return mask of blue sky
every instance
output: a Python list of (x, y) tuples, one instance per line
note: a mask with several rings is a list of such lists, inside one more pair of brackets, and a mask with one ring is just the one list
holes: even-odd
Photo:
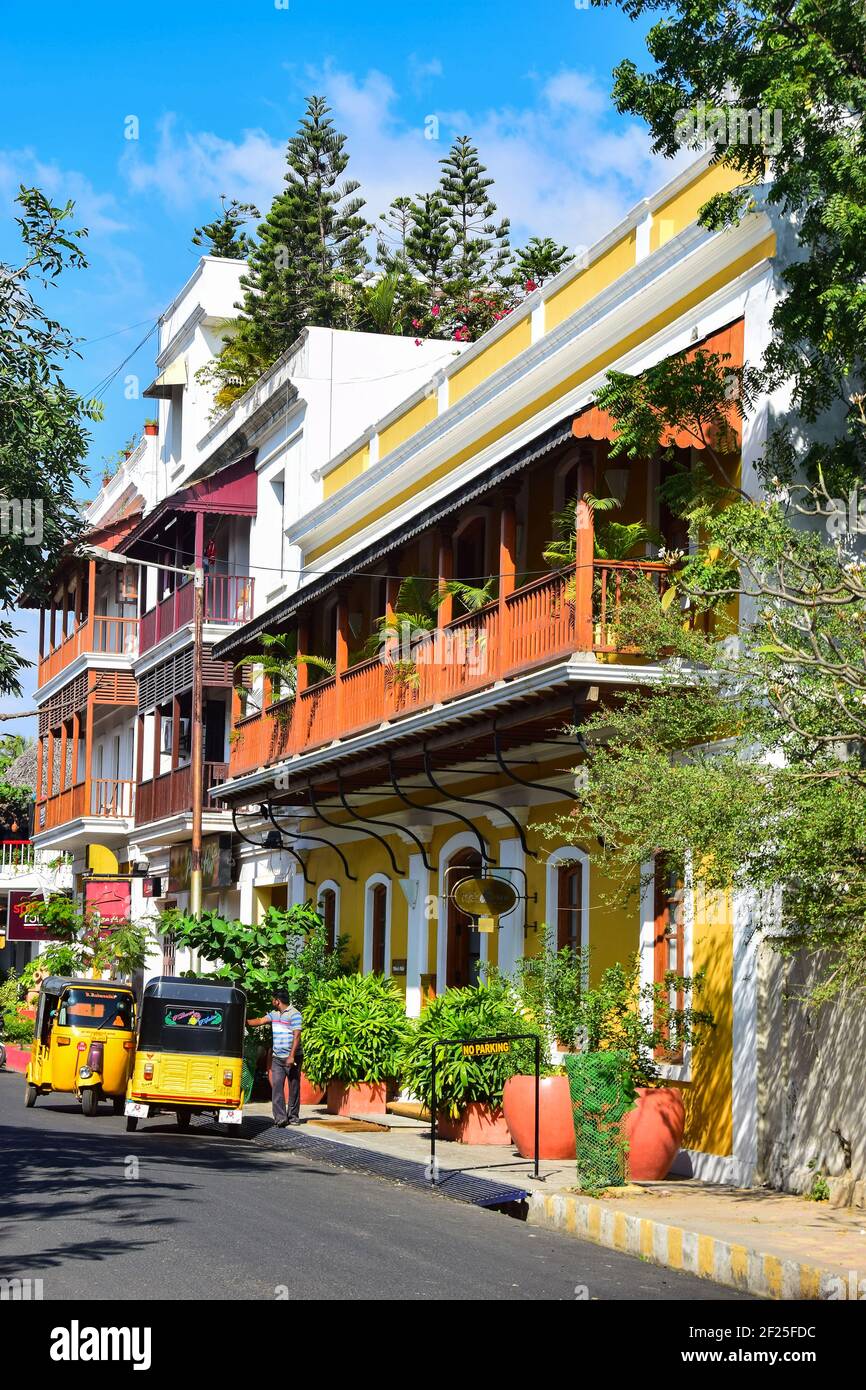
[[(613, 65), (624, 55), (643, 61), (642, 29), (613, 9), (581, 9), (571, 0), (392, 3), (386, 0), (367, 6), (342, 0), (246, 0), (234, 6), (199, 0), (108, 3), (3, 0), (4, 57), (0, 112), (0, 260), (16, 257), (13, 197), (20, 182), (40, 184), (57, 200), (75, 199), (79, 222), (89, 228), (90, 269), (71, 275), (47, 297), (53, 313), (84, 339), (82, 358), (68, 373), (71, 384), (88, 393), (133, 351), (196, 264), (191, 230), (216, 211), (220, 193), (254, 202), (264, 212), (282, 180), (285, 145), (311, 92), (325, 94), (348, 141), (351, 173), (361, 180), (371, 221), (400, 193), (416, 194), (435, 184), (440, 160), (454, 135), (472, 135), (494, 181), (499, 213), (511, 216), (514, 242), (548, 233), (573, 248), (591, 244), (635, 202), (670, 176), (671, 168), (652, 156), (644, 127), (615, 113), (609, 97)], [(149, 403), (124, 397), (124, 378), (135, 372), (143, 388), (152, 377), (154, 335), (124, 368), (105, 396), (105, 420), (95, 428), (90, 463), (97, 479), (104, 459), (142, 428)], [(439, 140), (424, 138), (432, 115), (439, 120)], [(126, 139), (130, 116), (137, 118), (138, 139)]]

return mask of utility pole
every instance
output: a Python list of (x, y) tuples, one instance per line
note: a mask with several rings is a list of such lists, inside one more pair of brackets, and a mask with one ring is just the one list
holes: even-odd
[(204, 596), (205, 579), (203, 566), (198, 555), (194, 571), (194, 629), (191, 752), (192, 810), (192, 828), (189, 907), (191, 915), (200, 920), (202, 907), (202, 833), (204, 788), (203, 747), (203, 703), (202, 688)]

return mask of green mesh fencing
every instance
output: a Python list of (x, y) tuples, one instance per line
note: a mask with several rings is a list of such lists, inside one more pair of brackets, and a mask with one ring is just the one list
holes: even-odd
[(633, 1089), (629, 1080), (628, 1053), (616, 1051), (565, 1055), (563, 1060), (568, 1077), (575, 1129), (578, 1184), (584, 1188), (592, 1189), (625, 1185), (625, 1145), (621, 1131), (621, 1119), (633, 1103)]
[(254, 1034), (246, 1038), (243, 1051), (242, 1080), (242, 1089), (244, 1104), (249, 1103), (252, 1093), (255, 1077), (255, 1069), (257, 1054), (261, 1045), (259, 1037)]

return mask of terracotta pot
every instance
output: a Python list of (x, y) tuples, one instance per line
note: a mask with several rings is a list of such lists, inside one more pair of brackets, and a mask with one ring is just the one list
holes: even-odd
[(348, 1084), (333, 1079), (327, 1086), (327, 1113), (337, 1115), (346, 1115), (364, 1113), (385, 1113), (387, 1098), (387, 1086), (386, 1082)]
[(145, 424), (144, 429), (145, 434), (151, 436), (158, 436), (158, 424)]
[(478, 1102), (470, 1102), (456, 1120), (440, 1114), (437, 1120), (437, 1135), (443, 1139), (473, 1145), (508, 1146), (512, 1141), (507, 1122), (503, 1111)]
[[(574, 1159), (576, 1155), (575, 1135), (568, 1077), (564, 1076), (541, 1077), (539, 1092), (539, 1157), (545, 1159)], [(506, 1083), (503, 1095), (503, 1108), (505, 1119), (515, 1144), (522, 1157), (535, 1158), (534, 1127), (535, 1077), (527, 1075), (514, 1075)]]
[(637, 1088), (637, 1105), (622, 1118), (623, 1133), (629, 1147), (626, 1157), (626, 1165), (629, 1178), (636, 1181), (664, 1180), (682, 1143), (685, 1121), (683, 1098), (680, 1090), (673, 1087)]
[(318, 1087), (313, 1084), (302, 1071), (300, 1085), (300, 1098), (301, 1104), (314, 1105), (321, 1104), (325, 1097), (326, 1092), (324, 1087)]

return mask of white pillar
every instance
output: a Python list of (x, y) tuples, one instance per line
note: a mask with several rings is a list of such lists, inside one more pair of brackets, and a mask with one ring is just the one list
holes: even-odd
[(757, 906), (754, 893), (740, 890), (733, 895), (733, 993), (732, 1058), (733, 1181), (745, 1185), (752, 1185), (756, 1179), (758, 1144), (757, 994), (757, 952), (759, 937), (757, 926)]
[(421, 1011), (421, 975), (428, 973), (428, 896), (430, 892), (429, 875), (420, 852), (409, 856), (408, 873), (409, 883), (415, 887), (415, 901), (408, 904), (407, 961), (406, 984), (406, 1009), (409, 1017), (418, 1017)]
[(510, 876), (522, 898), (513, 910), (501, 916), (499, 927), (499, 951), (498, 956), (499, 968), (503, 973), (512, 974), (518, 959), (525, 955), (524, 932), (526, 917), (525, 893), (526, 889), (525, 870), (525, 854), (518, 838), (514, 837), (499, 842), (499, 862), (502, 869), (512, 868), (523, 871)]

